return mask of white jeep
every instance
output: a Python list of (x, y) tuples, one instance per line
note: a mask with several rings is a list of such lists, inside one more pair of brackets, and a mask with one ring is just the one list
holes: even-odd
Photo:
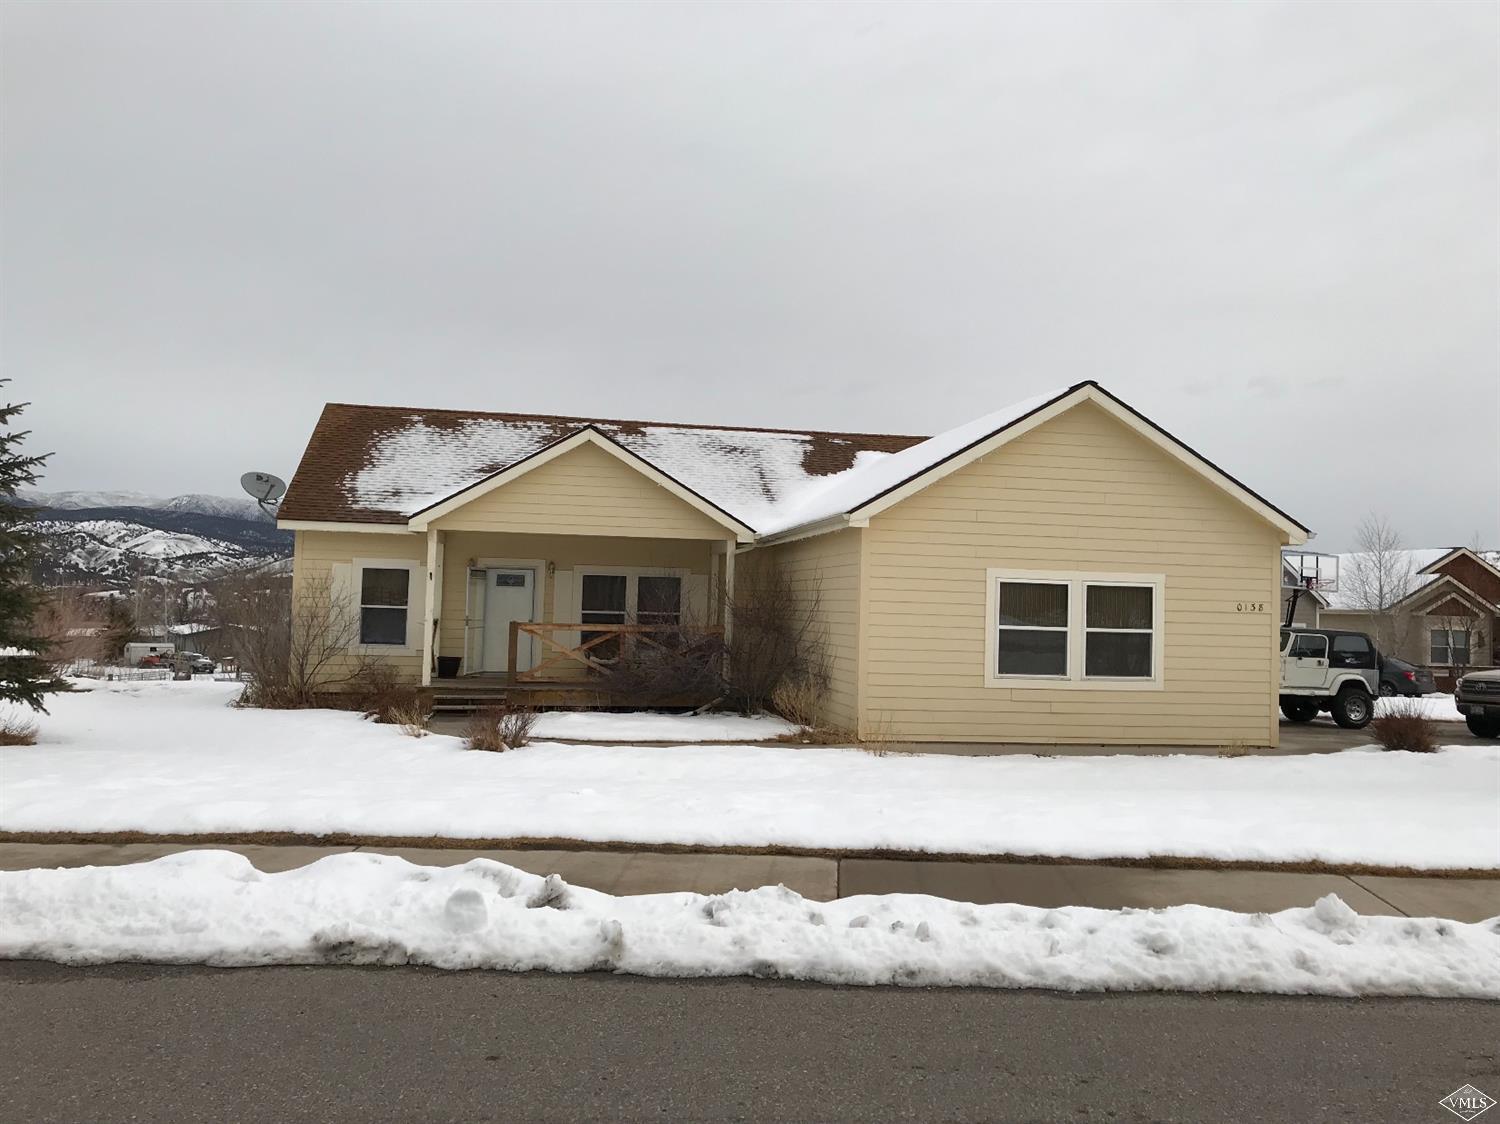
[(1293, 722), (1310, 722), (1320, 711), (1330, 713), (1340, 728), (1362, 729), (1374, 718), (1374, 700), (1379, 691), (1379, 657), (1373, 641), (1366, 634), (1340, 630), (1296, 628), (1280, 631), (1281, 682), (1279, 704), (1284, 717)]

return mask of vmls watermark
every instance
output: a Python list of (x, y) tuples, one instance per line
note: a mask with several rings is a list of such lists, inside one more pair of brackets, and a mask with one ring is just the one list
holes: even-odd
[(1438, 1102), (1464, 1121), (1471, 1121), (1496, 1104), (1496, 1100), (1467, 1083)]

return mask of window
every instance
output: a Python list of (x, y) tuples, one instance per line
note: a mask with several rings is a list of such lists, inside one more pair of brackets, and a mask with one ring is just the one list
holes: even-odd
[[(580, 621), (585, 624), (638, 624), (657, 627), (673, 627), (681, 622), (684, 578), (680, 574), (644, 573), (630, 570), (609, 572), (584, 570), (580, 577)], [(619, 657), (621, 641), (617, 636), (610, 636), (588, 650), (593, 657), (607, 660)], [(604, 635), (584, 631), (583, 641)]]
[(1358, 668), (1375, 666), (1374, 651), (1368, 639), (1359, 635), (1338, 635), (1333, 637), (1331, 662), (1336, 666)]
[(405, 646), (407, 642), (407, 619), (410, 583), (410, 570), (405, 568), (363, 567), (360, 571), (360, 643), (368, 645), (388, 645)]
[(1068, 670), (1069, 585), (1063, 583), (1018, 582), (1001, 580), (997, 596), (997, 675), (1014, 675), (1066, 677)]
[(989, 570), (986, 685), (1004, 687), (1093, 687), (1101, 689), (1159, 688), (1162, 684), (1163, 576), (1013, 571)]
[(1431, 629), (1430, 662), (1434, 664), (1462, 666), (1467, 666), (1470, 659), (1469, 632), (1462, 629)]
[(642, 625), (675, 627), (680, 623), (681, 611), (681, 578), (676, 576), (640, 576), (638, 580), (636, 620)]
[(1290, 658), (1317, 659), (1326, 659), (1328, 654), (1328, 640), (1326, 636), (1319, 634), (1299, 634), (1294, 639), (1287, 653)]
[[(627, 577), (622, 574), (584, 574), (581, 579), (580, 616), (581, 622), (587, 624), (625, 624), (627, 614)], [(589, 649), (589, 654), (598, 659), (614, 659), (619, 655), (620, 638), (616, 635), (602, 640)], [(606, 636), (604, 633), (584, 631), (581, 635), (581, 642), (586, 645), (590, 640)]]
[(1085, 676), (1093, 678), (1151, 678), (1153, 665), (1152, 653), (1154, 612), (1154, 589), (1150, 586), (1099, 584), (1086, 584), (1085, 659)]

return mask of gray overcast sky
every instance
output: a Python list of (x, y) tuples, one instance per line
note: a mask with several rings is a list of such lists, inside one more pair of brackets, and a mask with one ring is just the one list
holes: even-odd
[(1343, 548), (1363, 511), (1384, 510), (1414, 544), (1500, 543), (1500, 271), (1497, 267), (1497, 5), (1485, 4), (753, 5), (4, 4), (1, 360), (41, 447), (57, 451), (44, 487), (237, 493), (237, 475), (252, 466), (289, 475), (325, 399), (784, 426), (929, 433), (1051, 387), (1093, 377), (1320, 532), (1317, 546)]

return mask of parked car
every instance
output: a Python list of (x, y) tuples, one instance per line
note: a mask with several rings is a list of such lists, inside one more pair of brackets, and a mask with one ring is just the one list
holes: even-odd
[(1418, 696), (1435, 693), (1436, 686), (1432, 673), (1428, 670), (1393, 656), (1381, 656), (1379, 694), (1384, 697), (1401, 696)]
[(1478, 737), (1489, 738), (1500, 738), (1500, 669), (1467, 673), (1456, 683), (1455, 698), (1457, 709), (1464, 715), (1466, 723), (1471, 733)]
[(1279, 703), (1282, 712), (1290, 722), (1310, 722), (1320, 711), (1330, 713), (1340, 728), (1364, 729), (1374, 717), (1374, 697), (1379, 691), (1379, 658), (1374, 643), (1366, 634), (1341, 630), (1297, 628), (1281, 630), (1281, 681)]

